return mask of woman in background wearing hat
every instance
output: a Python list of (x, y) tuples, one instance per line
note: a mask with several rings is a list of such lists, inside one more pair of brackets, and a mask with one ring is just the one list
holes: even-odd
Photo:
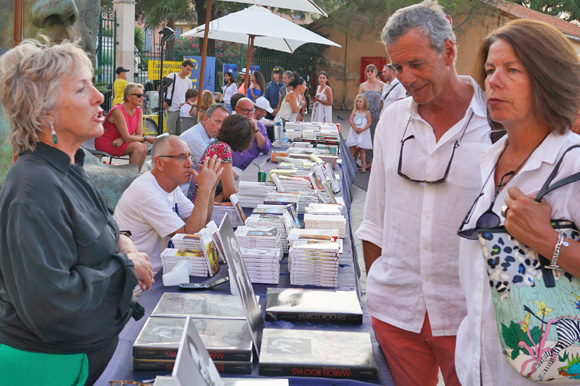
[(123, 102), (124, 90), (125, 86), (128, 84), (127, 77), (126, 73), (131, 71), (122, 67), (118, 67), (116, 70), (117, 78), (114, 83), (114, 94), (113, 107)]
[(243, 68), (240, 72), (240, 76), (241, 82), (239, 87), (238, 88), (238, 93), (242, 93), (242, 94), (246, 95), (245, 79), (246, 73), (246, 68)]

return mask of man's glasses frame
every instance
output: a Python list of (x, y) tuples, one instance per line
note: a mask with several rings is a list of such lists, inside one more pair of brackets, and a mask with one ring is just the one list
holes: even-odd
[(423, 179), (422, 180), (416, 179), (411, 178), (402, 172), (403, 156), (403, 150), (405, 142), (416, 137), (412, 135), (405, 137), (408, 127), (412, 118), (410, 117), (402, 137), (401, 142), (400, 154), (398, 164), (397, 174), (401, 177), (409, 181), (417, 183), (434, 184), (440, 184), (445, 182), (448, 176), (450, 169), (454, 156), (456, 149), (459, 147), (464, 136), (467, 128), (474, 114), (473, 110), (471, 115), (463, 127), (461, 137), (454, 143), (450, 158), (448, 163), (443, 177), (439, 179), (431, 181)]
[(252, 114), (256, 111), (254, 107), (254, 109), (246, 109), (239, 107), (238, 107), (240, 111), (245, 112), (243, 113), (249, 114), (251, 113)]
[(177, 159), (177, 161), (182, 163), (186, 161), (188, 159), (194, 163), (193, 154), (180, 154), (178, 155), (159, 155), (156, 157), (173, 158)]

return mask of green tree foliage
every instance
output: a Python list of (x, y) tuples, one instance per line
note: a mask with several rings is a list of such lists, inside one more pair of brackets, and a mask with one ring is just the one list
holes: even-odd
[(580, 1), (576, 0), (523, 0), (515, 2), (521, 5), (526, 6), (534, 10), (561, 18), (569, 22), (574, 21), (580, 22)]

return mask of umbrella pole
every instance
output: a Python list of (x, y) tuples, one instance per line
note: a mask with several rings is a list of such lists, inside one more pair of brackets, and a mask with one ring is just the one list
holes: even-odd
[(211, 15), (212, 0), (207, 0), (206, 5), (206, 18), (205, 23), (204, 36), (202, 48), (202, 58), (200, 70), (199, 81), (199, 85), (198, 89), (199, 95), (197, 103), (196, 116), (194, 117), (196, 122), (198, 121), (198, 118), (201, 107), (202, 97), (205, 66), (207, 51), (208, 40), (209, 26)]
[(245, 85), (246, 93), (248, 89), (249, 91), (250, 72), (251, 74), (250, 67), (251, 59), (253, 48), (254, 43), (255, 35), (249, 35), (248, 40), (248, 47), (246, 63), (246, 70)]
[(22, 32), (23, 28), (22, 23), (23, 17), (23, 0), (14, 0), (14, 25), (13, 36), (14, 46), (19, 45), (22, 39)]

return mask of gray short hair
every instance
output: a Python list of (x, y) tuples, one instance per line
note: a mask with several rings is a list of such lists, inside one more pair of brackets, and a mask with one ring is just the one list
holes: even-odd
[(224, 111), (229, 115), (230, 113), (226, 106), (225, 105), (216, 103), (212, 105), (206, 110), (205, 115), (206, 116), (209, 118), (212, 116), (217, 109), (220, 109)]
[(136, 83), (128, 83), (125, 87), (123, 93), (123, 101), (126, 102), (128, 101), (128, 97), (134, 90), (139, 89), (143, 90), (144, 88), (142, 84)]
[(394, 44), (400, 38), (412, 29), (417, 29), (421, 31), (430, 39), (431, 45), (440, 55), (443, 51), (445, 40), (450, 39), (455, 45), (456, 39), (450, 22), (447, 18), (443, 8), (438, 4), (436, 0), (424, 0), (423, 2), (397, 10), (388, 20), (382, 32), (381, 37), (383, 44), (388, 45)]
[(79, 47), (78, 42), (65, 41), (61, 44), (56, 45), (49, 43), (44, 44), (32, 39), (28, 39), (0, 56), (0, 100), (4, 107), (6, 116), (11, 128), (9, 136), (9, 140), (13, 149), (16, 154), (26, 151), (35, 151), (38, 140), (38, 136), (47, 125), (46, 117), (51, 110), (55, 109), (60, 100), (63, 78), (69, 78), (74, 76), (83, 69), (88, 69), (92, 74), (93, 70), (91, 61), (83, 50)]
[[(180, 139), (180, 137), (173, 135), (164, 135), (156, 138), (152, 146), (151, 151), (151, 158), (153, 159), (161, 155), (167, 155), (167, 154), (171, 148), (171, 139)], [(153, 167), (154, 169), (154, 162), (152, 162)]]

